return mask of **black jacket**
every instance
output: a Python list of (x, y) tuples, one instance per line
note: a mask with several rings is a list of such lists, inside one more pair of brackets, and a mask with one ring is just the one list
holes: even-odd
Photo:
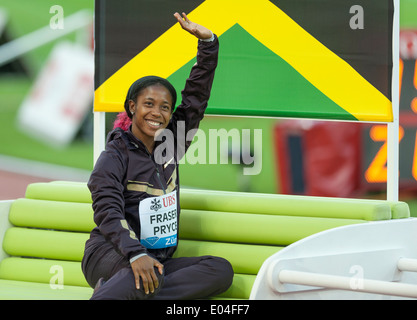
[[(193, 66), (189, 77), (182, 92), (182, 102), (176, 109), (166, 130), (171, 130), (174, 138), (173, 158), (172, 162), (161, 163), (155, 160), (154, 154), (150, 154), (143, 143), (132, 134), (131, 130), (125, 131), (118, 128), (109, 133), (105, 150), (99, 157), (88, 182), (88, 186), (92, 195), (94, 215), (94, 220), (97, 226), (92, 231), (85, 247), (99, 246), (104, 242), (110, 242), (119, 253), (129, 259), (139, 254), (148, 253), (161, 260), (172, 256), (178, 244), (167, 248), (159, 249), (148, 249), (140, 243), (140, 223), (138, 215), (139, 202), (143, 199), (175, 191), (179, 200), (179, 182), (177, 153), (178, 147), (185, 151), (189, 143), (184, 146), (177, 139), (177, 126), (180, 121), (185, 125), (185, 132), (191, 129), (197, 128), (204, 115), (211, 89), (218, 58), (218, 40), (216, 36), (212, 42), (198, 41), (197, 63)], [(180, 205), (177, 200), (177, 221), (179, 221)], [(162, 143), (157, 141), (154, 150)]]

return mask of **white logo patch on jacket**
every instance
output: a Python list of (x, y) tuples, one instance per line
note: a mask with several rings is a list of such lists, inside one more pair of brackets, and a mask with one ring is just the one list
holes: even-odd
[(141, 201), (139, 205), (139, 215), (141, 227), (140, 238), (142, 245), (149, 249), (158, 249), (175, 246), (177, 242), (177, 205), (176, 190), (168, 194), (156, 197), (147, 198)]

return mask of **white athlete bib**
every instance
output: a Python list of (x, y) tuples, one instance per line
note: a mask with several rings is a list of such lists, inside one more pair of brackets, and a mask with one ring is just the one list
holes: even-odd
[(147, 198), (141, 201), (139, 205), (139, 215), (141, 227), (140, 240), (142, 244), (149, 249), (159, 249), (174, 246), (177, 244), (177, 207), (176, 190), (168, 194), (156, 197)]

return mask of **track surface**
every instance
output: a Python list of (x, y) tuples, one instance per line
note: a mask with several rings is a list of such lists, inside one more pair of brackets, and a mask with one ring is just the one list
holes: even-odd
[(47, 182), (51, 181), (50, 179), (31, 176), (29, 175), (19, 174), (6, 171), (0, 171), (0, 200), (11, 200), (19, 198), (24, 197), (27, 185), (31, 183), (38, 182)]

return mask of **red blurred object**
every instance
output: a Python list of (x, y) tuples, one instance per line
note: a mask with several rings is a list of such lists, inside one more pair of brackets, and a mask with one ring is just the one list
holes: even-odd
[(354, 197), (360, 187), (361, 159), (361, 124), (356, 123), (302, 120), (290, 120), (280, 122), (275, 128), (275, 138), (278, 169), (280, 176), (280, 193), (287, 194), (301, 194), (315, 196), (338, 197)]

